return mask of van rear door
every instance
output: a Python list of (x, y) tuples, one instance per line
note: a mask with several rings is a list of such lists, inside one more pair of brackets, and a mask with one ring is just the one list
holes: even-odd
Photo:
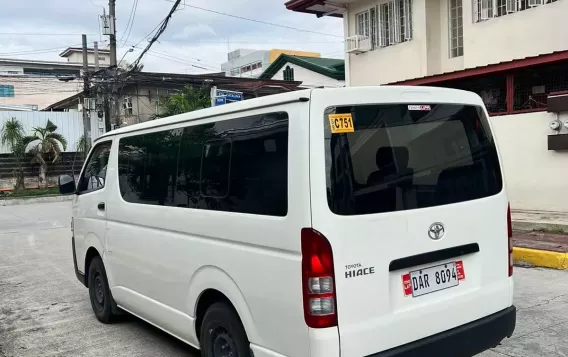
[(508, 202), (505, 191), (496, 147), (481, 99), (473, 93), (445, 89), (408, 87), (376, 87), (333, 90), (316, 90), (312, 92), (310, 115), (310, 167), (313, 228), (330, 241), (334, 260), (337, 317), (342, 356), (365, 356), (392, 348), (459, 326), (504, 309), (512, 305), (512, 284), (509, 273), (509, 251), (507, 219)]

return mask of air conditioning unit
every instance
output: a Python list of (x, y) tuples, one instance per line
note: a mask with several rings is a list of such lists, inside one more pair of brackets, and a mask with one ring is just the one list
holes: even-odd
[(371, 43), (371, 39), (369, 36), (359, 35), (348, 37), (345, 41), (346, 53), (352, 53), (357, 54), (367, 52), (372, 49)]
[(132, 102), (130, 97), (125, 97), (123, 100), (123, 105), (124, 109), (132, 109)]

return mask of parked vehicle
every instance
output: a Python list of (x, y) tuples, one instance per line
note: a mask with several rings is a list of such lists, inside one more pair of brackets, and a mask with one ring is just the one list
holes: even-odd
[(95, 140), (77, 185), (69, 175), (60, 178), (61, 193), (73, 193), (73, 255), (77, 277), (88, 289), (93, 310), (100, 321), (109, 322), (123, 309), (201, 350), (203, 356), (275, 357), (332, 356), (471, 356), (496, 345), (513, 333), (516, 318), (513, 297), (511, 227), (508, 201), (497, 149), (481, 97), (469, 92), (441, 88), (384, 86), (374, 87), (308, 90), (270, 96), (170, 117), (115, 130)]

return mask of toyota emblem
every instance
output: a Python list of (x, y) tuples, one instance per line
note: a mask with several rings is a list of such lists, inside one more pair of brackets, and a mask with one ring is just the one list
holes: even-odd
[(444, 226), (441, 222), (437, 222), (432, 224), (429, 228), (428, 233), (429, 237), (433, 240), (437, 240), (441, 239), (444, 235), (445, 234), (445, 230)]

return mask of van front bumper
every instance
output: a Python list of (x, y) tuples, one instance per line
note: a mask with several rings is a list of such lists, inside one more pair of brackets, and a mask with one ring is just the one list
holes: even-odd
[(368, 357), (412, 357), (425, 356), (448, 357), (470, 357), (496, 346), (506, 337), (510, 337), (515, 329), (516, 319), (516, 307), (512, 306), (506, 309), (478, 320), (472, 322), (402, 346), (396, 347), (386, 351), (367, 356)]

